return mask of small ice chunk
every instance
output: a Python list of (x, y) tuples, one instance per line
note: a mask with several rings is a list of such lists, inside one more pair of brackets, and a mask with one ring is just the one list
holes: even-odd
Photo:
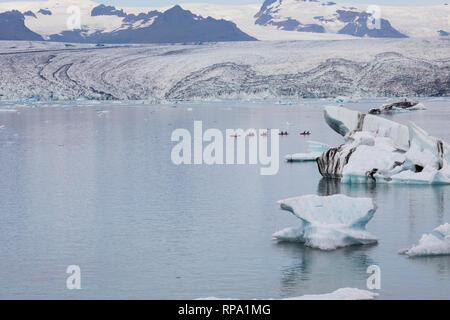
[(320, 157), (324, 152), (328, 151), (331, 147), (328, 145), (320, 142), (312, 141), (308, 141), (308, 146), (309, 152), (307, 153), (301, 153), (286, 155), (285, 157), (286, 161), (291, 162), (299, 162), (316, 161), (316, 159)]
[(309, 153), (304, 153), (290, 154), (285, 156), (286, 161), (289, 162), (309, 162), (314, 161), (322, 155), (322, 153), (315, 152), (311, 152)]
[(281, 208), (294, 214), (301, 221), (301, 225), (296, 228), (288, 228), (274, 234), (273, 239), (280, 241), (286, 241), (301, 242), (308, 246), (323, 250), (333, 250), (342, 247), (360, 244), (369, 244), (376, 243), (377, 239), (365, 230), (366, 225), (371, 219), (376, 211), (376, 207), (371, 199), (365, 198), (351, 198), (344, 195), (336, 195), (324, 197), (313, 195), (308, 195), (279, 201)]
[[(363, 290), (355, 288), (341, 288), (331, 293), (325, 294), (311, 295), (307, 295), (282, 299), (264, 299), (267, 300), (308, 300), (312, 301), (317, 300), (372, 300), (376, 298), (379, 294), (371, 291)], [(227, 298), (225, 299), (213, 297), (209, 297), (207, 298), (201, 298), (196, 300), (210, 301), (223, 300), (238, 300), (236, 299)]]
[(418, 244), (411, 247), (400, 252), (401, 254), (405, 254), (410, 257), (427, 256), (431, 256), (450, 255), (450, 224), (446, 224), (442, 225), (434, 230), (437, 235), (431, 234), (424, 234), (421, 238)]
[(359, 289), (355, 288), (342, 288), (328, 294), (316, 295), (305, 295), (303, 296), (284, 299), (285, 300), (372, 300), (376, 298), (379, 294), (374, 292)]
[(379, 108), (370, 109), (369, 114), (373, 114), (392, 113), (397, 113), (413, 111), (422, 110), (426, 110), (426, 107), (422, 104), (423, 103), (407, 101), (406, 99), (403, 101), (384, 105)]

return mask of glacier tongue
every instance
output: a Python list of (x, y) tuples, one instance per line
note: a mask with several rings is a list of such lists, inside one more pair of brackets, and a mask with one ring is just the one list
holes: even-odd
[(320, 156), (317, 160), (319, 170), (323, 177), (340, 179), (344, 183), (365, 183), (369, 182), (386, 183), (427, 184), (450, 184), (450, 146), (441, 140), (429, 135), (422, 129), (413, 123), (406, 126), (372, 115), (365, 115), (355, 111), (337, 107), (326, 107), (325, 112), (325, 119), (332, 129), (346, 137), (346, 143), (336, 148), (332, 148)]
[(376, 210), (376, 207), (371, 199), (361, 198), (351, 198), (344, 195), (337, 195), (324, 197), (313, 195), (303, 196), (279, 201), (281, 208), (294, 214), (301, 222), (300, 226), (296, 228), (288, 228), (278, 232), (273, 235), (274, 239), (280, 241), (301, 242), (308, 246), (323, 250), (333, 250), (338, 248), (352, 245), (377, 243), (377, 239), (365, 230), (365, 226), (372, 218)]

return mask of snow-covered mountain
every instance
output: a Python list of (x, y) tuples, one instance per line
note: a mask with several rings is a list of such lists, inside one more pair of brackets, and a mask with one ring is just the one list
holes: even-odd
[[(177, 7), (147, 8), (141, 7), (135, 8), (106, 6), (90, 0), (50, 0), (45, 2), (20, 2), (0, 3), (0, 12), (9, 12), (8, 16), (0, 15), (0, 39), (18, 40), (18, 36), (23, 35), (22, 39), (27, 40), (35, 33), (47, 40), (71, 42), (114, 43), (223, 41), (260, 40), (318, 40), (345, 39), (362, 37), (375, 38), (435, 37), (450, 38), (450, 6), (445, 4), (434, 6), (417, 7), (372, 6), (367, 5), (326, 2), (315, 0), (266, 0), (262, 3), (251, 5), (219, 5), (200, 3), (187, 3)], [(76, 6), (80, 9), (81, 27), (74, 30), (68, 30), (67, 21), (71, 14), (67, 9), (71, 6)], [(13, 24), (10, 16), (14, 16)]]
[[(177, 6), (162, 11), (152, 10), (147, 12), (129, 13), (111, 6), (107, 6), (87, 0), (76, 1), (72, 0), (52, 0), (42, 3), (12, 3), (8, 5), (0, 4), (0, 11), (6, 8), (10, 10), (0, 15), (0, 25), (4, 27), (0, 35), (0, 40), (40, 40), (32, 37), (32, 32), (46, 40), (64, 42), (89, 43), (170, 43), (193, 42), (244, 41), (252, 41), (256, 39), (244, 33), (231, 21), (220, 20), (209, 17), (205, 18)], [(68, 21), (79, 12), (80, 23), (69, 25)], [(17, 36), (21, 34), (25, 35), (21, 39)], [(16, 31), (18, 25), (21, 32)]]
[(0, 39), (15, 40), (44, 40), (41, 36), (27, 28), (24, 23), (25, 18), (23, 14), (16, 10), (0, 13)]

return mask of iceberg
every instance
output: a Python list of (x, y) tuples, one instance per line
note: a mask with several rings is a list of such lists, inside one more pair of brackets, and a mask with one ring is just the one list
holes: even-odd
[(327, 107), (325, 111), (325, 119), (332, 129), (344, 136), (346, 142), (342, 145), (324, 152), (317, 160), (319, 170), (323, 177), (341, 179), (341, 183), (366, 183), (370, 182), (381, 183), (416, 184), (450, 184), (450, 146), (439, 139), (429, 135), (422, 129), (411, 122), (407, 126), (372, 115), (367, 115), (343, 108)]
[(417, 102), (413, 102), (407, 101), (406, 99), (403, 101), (384, 105), (379, 108), (374, 108), (369, 111), (369, 114), (374, 114), (391, 113), (406, 112), (420, 110), (426, 110), (426, 107), (421, 103)]
[(329, 106), (325, 108), (325, 119), (328, 125), (334, 130), (346, 138), (351, 138), (354, 133), (363, 131), (368, 132), (377, 137), (391, 138), (396, 148), (405, 151), (409, 149), (409, 136), (408, 127), (389, 120), (372, 115), (368, 115), (342, 107)]
[(420, 239), (418, 244), (408, 249), (400, 251), (401, 255), (402, 254), (408, 255), (410, 257), (429, 256), (433, 256), (450, 255), (450, 224), (447, 223), (433, 230), (434, 234), (424, 234)]
[(285, 156), (286, 161), (291, 162), (297, 162), (316, 161), (316, 159), (320, 157), (324, 152), (328, 151), (328, 150), (332, 147), (328, 145), (320, 142), (312, 141), (308, 141), (309, 148), (309, 152), (308, 153), (304, 153), (290, 154)]
[(377, 242), (376, 237), (372, 235), (365, 230), (366, 225), (372, 218), (376, 210), (376, 207), (372, 200), (367, 198), (353, 198), (343, 195), (336, 195), (323, 197), (314, 195), (307, 195), (279, 201), (281, 209), (291, 212), (295, 216), (300, 219), (301, 223), (298, 227), (285, 229), (273, 234), (273, 238), (279, 241), (298, 242), (303, 243), (307, 246), (323, 250), (333, 250), (343, 247), (353, 245), (373, 244)]

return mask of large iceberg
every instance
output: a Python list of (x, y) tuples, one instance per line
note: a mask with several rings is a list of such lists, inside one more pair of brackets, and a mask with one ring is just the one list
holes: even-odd
[(308, 153), (304, 153), (290, 154), (285, 156), (286, 161), (291, 162), (297, 162), (316, 161), (316, 159), (320, 157), (324, 152), (328, 151), (331, 147), (328, 145), (320, 142), (312, 141), (308, 141), (309, 151)]
[(409, 249), (403, 250), (399, 253), (408, 255), (409, 257), (426, 256), (431, 256), (450, 255), (450, 224), (446, 224), (442, 225), (434, 230), (432, 231), (436, 234), (424, 234), (417, 245), (413, 246)]
[(298, 227), (285, 229), (278, 232), (273, 235), (274, 239), (279, 241), (298, 242), (303, 243), (307, 246), (323, 250), (333, 250), (338, 248), (352, 245), (377, 243), (377, 239), (365, 230), (366, 225), (371, 219), (376, 211), (376, 207), (371, 199), (365, 198), (351, 198), (344, 195), (336, 195), (324, 197), (313, 195), (303, 196), (279, 201), (281, 208), (292, 213), (302, 222)]
[(368, 182), (387, 183), (434, 184), (450, 184), (450, 146), (439, 139), (431, 136), (412, 122), (407, 126), (372, 115), (366, 115), (359, 112), (337, 107), (326, 107), (325, 112), (325, 118), (330, 127), (345, 137), (347, 143), (323, 153), (317, 160), (319, 171), (324, 177), (341, 179), (342, 183), (364, 183)]

